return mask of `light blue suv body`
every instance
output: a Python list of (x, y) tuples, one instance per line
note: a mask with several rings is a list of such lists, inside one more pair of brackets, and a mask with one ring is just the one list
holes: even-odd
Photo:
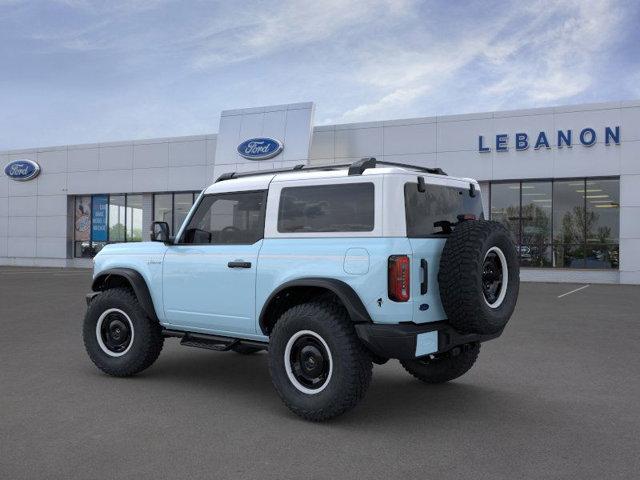
[[(101, 291), (112, 276), (126, 274), (149, 311), (169, 334), (196, 333), (231, 339), (241, 339), (268, 344), (270, 331), (276, 318), (270, 315), (270, 306), (279, 293), (289, 288), (309, 287), (327, 290), (340, 297), (355, 322), (384, 326), (405, 324), (420, 325), (447, 320), (437, 284), (440, 256), (447, 238), (440, 230), (412, 236), (408, 232), (410, 193), (419, 185), (460, 195), (451, 205), (433, 211), (427, 219), (438, 213), (445, 222), (455, 223), (457, 215), (472, 210), (475, 217), (482, 218), (482, 201), (476, 180), (449, 177), (437, 169), (422, 169), (410, 166), (382, 166), (379, 161), (377, 168), (363, 168), (357, 174), (351, 169), (333, 167), (225, 176), (202, 192), (176, 236), (164, 241), (107, 245), (94, 259), (94, 291)], [(358, 332), (369, 348), (381, 355), (392, 355), (397, 358), (420, 356), (438, 351), (438, 331), (427, 328), (424, 332), (411, 332), (403, 353), (385, 351), (360, 328)], [(390, 260), (393, 256), (407, 258), (407, 298), (399, 299), (390, 297)], [(343, 224), (333, 224), (321, 217), (339, 216), (343, 208), (353, 210)], [(295, 228), (286, 226), (287, 202), (299, 203), (299, 207), (291, 207)], [(230, 203), (228, 211), (217, 214), (214, 210), (220, 201)], [(295, 208), (308, 209), (306, 220), (295, 217)], [(364, 184), (369, 187), (367, 192), (356, 193), (351, 199), (349, 192), (363, 189)], [(204, 218), (205, 230), (196, 226)], [(220, 218), (222, 229), (212, 224)], [(343, 203), (337, 206), (331, 201), (337, 198)], [(252, 196), (261, 200), (250, 205)], [(327, 188), (326, 198), (318, 191)], [(252, 230), (248, 236), (239, 230)], [(205, 241), (196, 237), (204, 233)]]
[(452, 380), (470, 369), (477, 357), (480, 343), (500, 335), (514, 308), (518, 289), (516, 249), (506, 229), (495, 222), (485, 222), (479, 186), (475, 180), (447, 176), (443, 171), (365, 159), (347, 166), (297, 167), (291, 170), (224, 175), (201, 193), (178, 232), (171, 237), (166, 222), (153, 222), (150, 242), (106, 245), (94, 259), (94, 276), (84, 326), (84, 341), (90, 357), (104, 372), (118, 376), (132, 375), (150, 366), (161, 352), (164, 337), (179, 337), (183, 345), (248, 354), (268, 349), (271, 375), (278, 394), (293, 411), (310, 420), (323, 420), (342, 413), (359, 401), (369, 384), (372, 365), (396, 358), (413, 376), (430, 383)]
[[(418, 324), (446, 319), (437, 289), (437, 267), (445, 239), (369, 238), (342, 237), (307, 239), (262, 239), (249, 246), (213, 245), (209, 246), (167, 245), (161, 242), (122, 243), (106, 246), (94, 259), (94, 279), (101, 279), (115, 269), (130, 269), (140, 274), (148, 289), (158, 319), (165, 328), (251, 339), (268, 342), (268, 336), (263, 333), (259, 321), (260, 315), (271, 295), (283, 285), (301, 279), (318, 277), (337, 280), (348, 284), (359, 297), (374, 324), (395, 324), (410, 321)], [(388, 259), (390, 255), (408, 255), (411, 261), (414, 257), (414, 247), (427, 261), (432, 285), (426, 294), (403, 303), (388, 301)], [(410, 290), (420, 292), (419, 262), (412, 273)], [(239, 259), (253, 263), (250, 269), (228, 268), (227, 263)], [(382, 297), (382, 306), (377, 304)]]

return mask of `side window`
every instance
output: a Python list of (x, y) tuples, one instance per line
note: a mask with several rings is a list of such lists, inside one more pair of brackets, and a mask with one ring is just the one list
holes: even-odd
[(365, 232), (374, 230), (374, 183), (346, 183), (348, 184), (292, 187), (282, 188), (278, 216), (278, 232), (283, 233), (336, 232)]
[(205, 196), (199, 205), (186, 228), (180, 243), (187, 244), (252, 244), (263, 238), (266, 195), (266, 191), (252, 191), (209, 195)]

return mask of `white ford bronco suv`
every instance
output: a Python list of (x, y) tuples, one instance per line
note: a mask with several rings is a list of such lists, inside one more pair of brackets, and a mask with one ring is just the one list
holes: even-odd
[(484, 220), (480, 190), (475, 180), (447, 176), (442, 170), (364, 159), (349, 165), (299, 166), (286, 170), (224, 174), (201, 193), (175, 237), (164, 222), (153, 222), (150, 242), (107, 245), (95, 258), (92, 293), (88, 294), (83, 336), (88, 356), (102, 371), (115, 376), (130, 376), (150, 367), (160, 354), (165, 337), (177, 337), (183, 345), (248, 354), (268, 350), (269, 369), (276, 392), (293, 412), (309, 420), (320, 421), (339, 415), (356, 405), (364, 396), (372, 377), (372, 366), (397, 358), (409, 373), (427, 383), (447, 382), (464, 374), (474, 365), (482, 342), (499, 337), (514, 310), (519, 290), (519, 269), (515, 245), (502, 224)]

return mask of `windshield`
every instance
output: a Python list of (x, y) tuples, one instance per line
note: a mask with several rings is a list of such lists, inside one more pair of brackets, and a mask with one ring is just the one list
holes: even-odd
[(480, 191), (476, 188), (475, 196), (471, 197), (469, 188), (461, 188), (448, 186), (428, 184), (425, 185), (425, 192), (418, 191), (418, 183), (405, 183), (404, 191), (407, 232), (407, 237), (425, 237), (447, 233), (447, 226), (455, 225), (458, 221), (458, 215), (473, 215), (477, 219), (484, 219)]

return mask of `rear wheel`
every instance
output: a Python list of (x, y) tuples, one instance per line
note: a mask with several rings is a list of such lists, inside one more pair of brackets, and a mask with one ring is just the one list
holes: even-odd
[(411, 360), (402, 360), (400, 364), (412, 375), (423, 382), (430, 383), (443, 383), (459, 377), (466, 373), (474, 364), (478, 356), (480, 348), (480, 343), (473, 343), (457, 347), (448, 352), (434, 356), (427, 356), (423, 358)]
[(105, 373), (115, 376), (128, 376), (138, 373), (152, 365), (158, 357), (163, 347), (163, 338), (160, 325), (155, 321), (149, 319), (132, 292), (127, 289), (118, 288), (105, 291), (92, 300), (85, 316), (83, 328), (83, 337), (86, 350), (93, 363)]
[(286, 311), (277, 322), (271, 335), (269, 350), (269, 367), (274, 387), (287, 407), (303, 418), (314, 421), (323, 421), (341, 414), (354, 407), (364, 396), (371, 380), (372, 364), (370, 357), (360, 342), (346, 311), (341, 305), (327, 300), (297, 305)]

